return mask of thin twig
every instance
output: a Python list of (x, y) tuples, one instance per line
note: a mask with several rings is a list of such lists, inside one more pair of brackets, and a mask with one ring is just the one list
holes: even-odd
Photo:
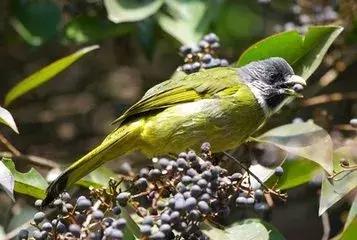
[(357, 98), (357, 92), (348, 92), (344, 93), (336, 93), (320, 95), (315, 97), (309, 98), (303, 101), (302, 104), (304, 106), (310, 106), (334, 102), (345, 100), (356, 100)]
[(329, 219), (328, 214), (327, 212), (324, 212), (321, 217), (323, 229), (323, 235), (321, 239), (322, 240), (328, 240), (329, 238), (331, 228), (330, 227), (330, 223)]
[(287, 195), (285, 194), (281, 194), (279, 190), (277, 191), (274, 190), (265, 185), (265, 183), (257, 176), (251, 171), (241, 163), (240, 162), (240, 161), (230, 154), (224, 151), (223, 154), (227, 156), (229, 158), (236, 162), (240, 167), (246, 171), (252, 176), (254, 177), (257, 182), (261, 184), (261, 185), (267, 192), (272, 194), (276, 196), (282, 200), (282, 201), (286, 201)]
[(58, 168), (60, 167), (60, 165), (53, 161), (42, 157), (37, 156), (20, 154), (21, 155), (15, 155), (14, 153), (8, 152), (0, 152), (0, 158), (4, 157), (11, 158), (15, 160), (22, 161), (27, 161), (37, 166), (47, 168), (49, 169)]
[(18, 156), (22, 155), (20, 154), (22, 153), (10, 143), (4, 135), (0, 133), (0, 141), (9, 151), (13, 153), (13, 155)]

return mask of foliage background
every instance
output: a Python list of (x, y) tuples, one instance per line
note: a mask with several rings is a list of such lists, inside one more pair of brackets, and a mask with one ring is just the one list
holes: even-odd
[[(0, 2), (0, 96), (5, 96), (8, 90), (22, 79), (53, 61), (74, 52), (82, 46), (99, 43), (100, 49), (92, 52), (43, 86), (17, 100), (8, 108), (16, 119), (21, 135), (19, 136), (4, 128), (2, 132), (22, 153), (41, 156), (63, 164), (69, 163), (100, 142), (103, 137), (114, 128), (109, 123), (135, 101), (150, 87), (170, 77), (182, 60), (177, 53), (181, 43), (165, 31), (160, 26), (155, 15), (136, 22), (114, 24), (107, 19), (106, 10), (102, 1), (90, 0), (66, 1), (6, 0)], [(331, 20), (340, 22), (345, 28), (343, 36), (332, 48), (321, 67), (311, 77), (309, 84), (316, 87), (307, 96), (335, 93), (349, 93), (352, 97), (345, 100), (316, 105), (307, 106), (308, 99), (303, 100), (297, 113), (285, 118), (274, 119), (271, 124), (278, 125), (290, 122), (295, 118), (309, 119), (314, 118), (316, 122), (330, 131), (336, 142), (355, 133), (347, 125), (350, 119), (357, 116), (357, 85), (355, 78), (357, 72), (356, 51), (356, 7), (352, 1), (298, 1), (299, 6), (309, 9), (309, 3), (323, 6), (328, 5), (337, 10), (337, 18)], [(232, 1), (217, 0), (219, 8), (208, 5), (214, 1), (207, 1), (207, 10), (203, 18), (208, 24), (207, 31), (214, 31), (221, 39), (222, 48), (220, 55), (234, 63), (243, 50), (253, 43), (278, 31), (303, 25), (301, 14), (294, 14), (295, 1), (273, 0), (269, 5), (250, 0)], [(280, 230), (287, 239), (319, 239), (323, 233), (321, 219), (317, 216), (318, 208), (318, 188), (316, 184), (310, 183), (289, 191), (289, 200), (287, 204), (276, 207), (271, 215), (272, 224)], [(0, 193), (0, 225), (8, 231), (19, 225), (25, 218), (29, 218), (34, 210), (30, 207), (33, 200), (19, 195), (15, 204), (4, 193)], [(329, 213), (333, 236), (341, 229), (348, 207), (346, 203), (341, 203)], [(327, 84), (326, 75), (332, 68), (338, 75)], [(29, 164), (17, 160), (16, 167), (24, 171), (29, 169)], [(141, 155), (135, 154), (128, 159), (143, 159)], [(48, 169), (36, 167), (44, 175)], [(115, 170), (120, 168), (113, 161), (111, 165)], [(330, 23), (327, 19), (320, 24)], [(183, 33), (178, 39), (185, 38)]]

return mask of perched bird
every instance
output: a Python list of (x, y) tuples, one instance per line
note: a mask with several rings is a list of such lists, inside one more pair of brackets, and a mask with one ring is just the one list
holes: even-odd
[(109, 160), (136, 150), (140, 151), (149, 156), (177, 153), (188, 148), (198, 149), (203, 142), (209, 141), (212, 145), (212, 152), (218, 152), (237, 147), (263, 125), (267, 119), (281, 107), (288, 98), (301, 96), (300, 92), (306, 84), (305, 80), (294, 74), (292, 67), (282, 58), (275, 57), (264, 60), (253, 62), (241, 68), (221, 67), (205, 70), (190, 74), (180, 79), (174, 78), (163, 82), (149, 89), (143, 97), (114, 122), (119, 126), (104, 139), (102, 143), (70, 166), (55, 180), (48, 187), (46, 197), (42, 204), (47, 205), (62, 191)]

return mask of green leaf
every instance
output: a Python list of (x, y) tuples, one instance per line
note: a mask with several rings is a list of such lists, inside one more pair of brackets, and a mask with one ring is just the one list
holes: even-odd
[(44, 178), (33, 168), (31, 168), (29, 172), (24, 173), (18, 172), (15, 168), (15, 166), (12, 160), (10, 159), (3, 158), (2, 162), (4, 163), (4, 164), (10, 171), (13, 175), (15, 180), (15, 184), (14, 188), (15, 192), (16, 192), (28, 195), (37, 198), (44, 198), (45, 196), (45, 191), (48, 185), (48, 184)]
[(7, 194), (13, 201), (15, 201), (13, 193), (14, 185), (14, 177), (7, 167), (6, 167), (2, 161), (0, 161), (0, 186)]
[(57, 4), (52, 1), (47, 0), (39, 1), (29, 1), (13, 0), (13, 9), (15, 17), (11, 22), (14, 28), (23, 39), (29, 44), (34, 46), (38, 46), (55, 35), (60, 24), (61, 18), (61, 12)]
[(81, 44), (91, 42), (91, 43), (97, 41), (108, 38), (113, 37), (124, 35), (128, 33), (132, 29), (130, 25), (124, 24), (115, 24), (111, 22), (106, 19), (98, 18), (100, 17), (82, 16), (74, 18), (69, 22), (68, 22), (64, 28), (64, 32), (67, 39), (76, 43)]
[(356, 217), (357, 215), (357, 195), (356, 193), (354, 200), (352, 204), (348, 215), (346, 221), (344, 228), (344, 230), (347, 229), (347, 228), (352, 222)]
[(14, 131), (17, 133), (19, 133), (18, 129), (14, 120), (10, 112), (4, 108), (0, 107), (0, 123), (2, 123), (8, 126)]
[(238, 67), (243, 66), (253, 61), (265, 59), (271, 57), (282, 57), (292, 66), (296, 74), (306, 79), (315, 71), (320, 64), (329, 47), (341, 32), (342, 32), (343, 28), (338, 26), (313, 26), (308, 28), (308, 30), (303, 36), (296, 31), (289, 31), (273, 35), (253, 45), (242, 54), (236, 64)]
[(283, 240), (284, 238), (276, 229), (269, 224), (265, 223), (258, 219), (247, 219), (241, 222), (237, 222), (222, 229), (214, 227), (212, 224), (206, 223), (204, 224), (203, 229), (204, 234), (208, 236), (210, 240), (211, 239), (221, 239), (234, 240), (238, 239), (253, 240)]
[(115, 177), (116, 175), (113, 171), (108, 168), (104, 166), (98, 168), (79, 181), (78, 180), (77, 184), (85, 187), (89, 187), (91, 186), (96, 188), (109, 186), (108, 185), (108, 182), (110, 178)]
[(164, 14), (162, 13), (158, 14), (158, 22), (162, 29), (175, 38), (183, 44), (194, 44), (198, 42), (203, 36), (207, 31), (210, 24), (215, 18), (219, 10), (221, 1), (219, 0), (211, 0), (207, 1), (201, 0), (194, 0), (190, 1), (180, 0), (166, 0), (167, 10), (170, 15)]
[(58, 60), (50, 64), (21, 81), (8, 92), (5, 97), (5, 105), (9, 105), (11, 103), (16, 99), (21, 96), (33, 89), (38, 87), (55, 76), (76, 61), (86, 54), (99, 47), (96, 45), (92, 46), (86, 47), (68, 56)]
[(321, 169), (319, 165), (311, 161), (304, 159), (298, 159), (286, 160), (282, 166), (284, 170), (284, 174), (280, 177), (272, 176), (267, 182), (267, 186), (272, 186), (276, 183), (275, 187), (282, 190), (286, 190), (300, 185), (309, 182)]
[[(328, 179), (325, 175), (322, 185), (321, 191), (319, 211), (319, 216), (323, 213), (351, 191), (357, 187), (357, 173), (356, 169), (351, 171), (345, 171), (339, 174), (332, 179)], [(354, 147), (356, 144), (355, 142), (353, 147), (352, 145), (342, 147), (336, 150), (334, 154), (334, 172), (337, 173), (341, 172), (343, 169), (340, 164), (341, 158), (349, 162), (350, 166), (357, 166), (357, 154)]]
[(131, 206), (126, 206), (128, 207), (122, 208), (122, 216), (127, 222), (127, 228), (132, 234), (136, 239), (141, 239), (141, 236), (140, 229), (137, 223), (139, 222), (138, 217), (134, 210)]
[(273, 129), (254, 139), (256, 141), (266, 143), (270, 143), (293, 155), (299, 156), (315, 162), (322, 166), (328, 173), (332, 173), (333, 166), (332, 162), (333, 148), (332, 140), (326, 131), (320, 127), (311, 122), (304, 122), (302, 123), (294, 123), (281, 126)]
[(128, 22), (133, 22), (142, 20), (156, 13), (160, 8), (164, 2), (164, 0), (152, 0), (148, 1), (130, 0), (104, 0), (104, 4), (106, 8), (108, 15), (108, 19), (115, 23)]

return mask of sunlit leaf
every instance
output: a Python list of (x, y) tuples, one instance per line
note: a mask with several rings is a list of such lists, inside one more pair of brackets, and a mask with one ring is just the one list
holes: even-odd
[(357, 215), (357, 195), (356, 195), (354, 200), (352, 204), (347, 218), (346, 221), (344, 228), (345, 229), (349, 226), (356, 217)]
[(86, 47), (68, 56), (58, 60), (48, 65), (21, 81), (8, 92), (5, 97), (5, 105), (8, 105), (14, 101), (14, 100), (28, 92), (38, 87), (58, 74), (68, 67), (83, 56), (93, 50), (98, 48), (98, 46), (89, 46), (91, 47)]
[(201, 39), (203, 35), (207, 33), (208, 28), (211, 22), (216, 16), (219, 10), (220, 4), (223, 1), (217, 0), (210, 0), (206, 1), (202, 0), (194, 0), (190, 1), (180, 0), (167, 0), (166, 2), (168, 14), (170, 15), (162, 13), (158, 14), (158, 21), (161, 28), (179, 41), (184, 44), (190, 44), (197, 43)]
[(45, 196), (45, 191), (48, 185), (48, 184), (44, 178), (33, 168), (29, 169), (31, 170), (25, 173), (22, 173), (16, 170), (13, 161), (9, 159), (3, 159), (4, 164), (10, 171), (13, 174), (15, 181), (14, 191), (20, 193), (31, 196), (37, 198), (44, 198)]
[(10, 112), (8, 111), (4, 108), (0, 107), (0, 123), (2, 123), (8, 126), (14, 131), (17, 133), (19, 133), (17, 126)]
[(114, 177), (116, 175), (113, 171), (108, 168), (104, 166), (98, 168), (76, 183), (79, 185), (86, 187), (92, 186), (96, 188), (109, 186), (108, 185), (108, 182), (110, 178)]
[(293, 68), (296, 74), (301, 76), (305, 79), (308, 79), (311, 74), (315, 71), (320, 64), (329, 47), (341, 32), (342, 32), (343, 28), (338, 26), (311, 26), (306, 33), (302, 35), (296, 31), (289, 31), (273, 35), (253, 45), (242, 54), (236, 64), (236, 66), (243, 66), (253, 61), (265, 59), (271, 57), (281, 57), (288, 61)]
[(333, 178), (329, 179), (325, 177), (322, 183), (319, 211), (319, 216), (323, 213), (351, 191), (357, 187), (357, 170), (347, 171), (341, 172), (345, 168), (342, 168), (340, 164), (341, 158), (348, 162), (352, 166), (357, 166), (357, 152), (355, 146), (345, 146), (336, 150), (334, 154), (334, 173), (342, 173), (337, 175)]
[(203, 232), (211, 239), (221, 239), (234, 240), (238, 239), (265, 240), (283, 240), (284, 238), (277, 230), (270, 225), (258, 219), (248, 219), (243, 221), (235, 223), (222, 229), (215, 227), (211, 224), (205, 223), (203, 227)]
[(74, 18), (69, 21), (64, 28), (64, 32), (67, 39), (76, 43), (82, 44), (90, 42), (91, 43), (104, 39), (123, 35), (129, 32), (133, 28), (126, 24), (115, 24), (106, 19), (99, 18), (99, 17), (84, 16), (81, 16)]
[(35, 46), (39, 46), (47, 40), (54, 36), (57, 32), (61, 19), (61, 12), (57, 4), (52, 1), (47, 0), (39, 1), (28, 1), (14, 0), (11, 2), (13, 7), (14, 17), (11, 22), (14, 28), (23, 39), (29, 44)]
[(273, 129), (254, 139), (259, 142), (270, 143), (276, 146), (293, 155), (299, 156), (315, 162), (322, 166), (330, 175), (332, 172), (333, 166), (332, 159), (333, 147), (331, 138), (325, 130), (311, 122), (304, 122), (302, 123), (294, 123), (281, 126)]
[(156, 13), (160, 8), (164, 2), (164, 0), (139, 1), (140, 0), (104, 0), (104, 4), (106, 8), (108, 15), (108, 19), (115, 23), (128, 22), (133, 22), (142, 20)]
[(267, 185), (270, 186), (275, 185), (276, 188), (283, 190), (289, 189), (300, 185), (308, 182), (322, 169), (319, 165), (311, 161), (304, 159), (293, 159), (284, 162), (282, 166), (284, 170), (284, 174), (278, 178), (273, 176), (267, 181)]
[(13, 193), (14, 187), (14, 177), (7, 167), (6, 167), (2, 161), (0, 161), (0, 186), (8, 195), (13, 201), (15, 201)]

